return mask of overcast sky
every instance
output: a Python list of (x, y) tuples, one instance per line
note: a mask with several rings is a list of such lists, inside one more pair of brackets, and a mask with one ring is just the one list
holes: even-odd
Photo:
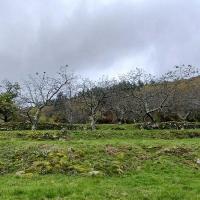
[(160, 73), (176, 65), (183, 64), (187, 64), (200, 65), (200, 0), (0, 0), (0, 80), (7, 78), (18, 80), (24, 77), (28, 74), (45, 71), (52, 73), (56, 71), (60, 66), (68, 64), (76, 72), (93, 78), (102, 74), (116, 75), (119, 73), (124, 73), (135, 67), (142, 67), (153, 73)]

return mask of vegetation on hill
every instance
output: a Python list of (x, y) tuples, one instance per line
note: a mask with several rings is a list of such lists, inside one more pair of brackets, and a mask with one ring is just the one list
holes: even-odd
[(100, 125), (97, 130), (93, 131), (89, 130), (66, 130), (58, 131), (54, 130), (38, 131), (0, 131), (0, 199), (4, 200), (13, 199), (56, 199), (120, 199), (124, 200), (141, 199), (187, 199), (196, 200), (200, 198), (200, 147), (199, 143), (200, 133), (199, 129), (193, 130), (141, 130), (136, 128), (132, 125)]

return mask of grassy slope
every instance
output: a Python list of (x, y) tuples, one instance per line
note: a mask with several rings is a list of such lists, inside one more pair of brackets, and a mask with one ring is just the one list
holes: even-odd
[[(33, 132), (22, 131), (10, 132), (0, 132), (0, 162), (4, 173), (0, 177), (0, 199), (68, 199), (100, 199), (168, 199), (200, 199), (200, 169), (196, 161), (200, 156), (200, 147), (199, 130), (193, 131), (146, 131), (132, 130), (130, 126), (126, 126), (123, 130), (113, 130), (109, 127), (103, 127), (103, 130), (99, 130), (94, 133), (88, 131), (78, 132), (72, 132), (61, 134), (56, 131), (48, 131), (48, 138), (47, 131)], [(80, 168), (74, 168), (70, 172), (68, 167), (65, 172), (61, 172), (49, 171), (45, 174), (38, 174), (39, 168), (32, 169), (32, 164), (35, 160), (39, 160), (43, 159), (50, 162), (53, 158), (47, 156), (46, 157), (34, 156), (47, 151), (51, 153), (55, 151), (61, 153), (65, 152), (68, 148), (73, 149), (75, 157), (73, 158), (73, 162), (67, 163), (67, 167), (70, 163), (70, 170), (73, 165)], [(88, 175), (88, 169), (101, 166), (102, 176), (92, 177)], [(27, 174), (20, 176), (16, 176), (16, 172), (27, 168)], [(53, 140), (51, 135), (58, 135), (60, 139)], [(117, 161), (117, 167), (121, 167), (123, 171), (119, 171), (115, 166)], [(46, 139), (39, 137), (44, 134)], [(53, 154), (54, 158), (58, 154)], [(7, 171), (3, 170), (6, 166)]]

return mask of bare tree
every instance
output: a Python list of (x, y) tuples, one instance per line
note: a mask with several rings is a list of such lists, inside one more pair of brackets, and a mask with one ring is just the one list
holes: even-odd
[(29, 108), (27, 111), (27, 115), (32, 125), (32, 130), (33, 130), (37, 129), (40, 115), (42, 110), (45, 106), (49, 105), (53, 99), (61, 90), (65, 85), (70, 84), (72, 78), (69, 74), (68, 70), (68, 66), (66, 66), (61, 68), (58, 74), (54, 77), (49, 76), (46, 72), (41, 73), (43, 74), (37, 73), (33, 76), (29, 76), (29, 78), (24, 84), (25, 86), (24, 91), (22, 97), (25, 103)]
[(96, 124), (98, 117), (98, 112), (100, 112), (102, 108), (102, 107), (105, 103), (105, 101), (108, 96), (108, 88), (110, 88), (110, 81), (106, 80), (103, 77), (102, 80), (96, 81), (92, 81), (88, 79), (83, 80), (81, 86), (81, 90), (80, 94), (82, 98), (85, 108), (87, 109), (89, 113), (89, 117), (91, 124), (91, 129), (94, 130), (96, 129)]
[(184, 66), (186, 65), (183, 65), (179, 66), (175, 66), (174, 69), (168, 72), (166, 77), (168, 77), (168, 81), (172, 83), (170, 84), (173, 85), (175, 91), (170, 103), (170, 111), (179, 119), (185, 121), (189, 116), (192, 112), (198, 109), (198, 102), (200, 102), (199, 93), (200, 86), (199, 81), (199, 70), (197, 67), (190, 65)]
[(140, 107), (140, 111), (139, 112), (144, 116), (142, 117), (144, 121), (148, 118), (152, 121), (150, 122), (155, 122), (156, 120), (154, 116), (155, 112), (160, 112), (165, 107), (170, 95), (172, 94), (170, 86), (167, 81), (166, 82), (163, 78), (161, 79), (155, 79), (152, 75), (147, 73), (143, 70), (138, 68), (136, 68), (136, 70), (130, 72), (122, 78), (124, 80), (129, 83), (130, 87), (130, 88), (127, 92), (127, 97), (132, 97), (132, 100), (136, 102), (137, 106), (137, 108), (135, 107), (138, 113), (138, 107)]
[(71, 77), (72, 79), (70, 83), (65, 85), (64, 90), (64, 94), (65, 98), (64, 107), (66, 115), (67, 121), (71, 124), (72, 124), (74, 120), (73, 119), (74, 105), (76, 102), (75, 94), (76, 95), (78, 91), (78, 77), (74, 74), (72, 72)]
[(107, 99), (106, 106), (107, 106), (106, 109), (112, 111), (115, 115), (119, 124), (125, 123), (126, 121), (127, 116), (132, 112), (131, 108), (132, 102), (130, 102), (130, 98), (126, 98), (127, 90), (129, 90), (129, 85), (127, 85), (127, 83), (123, 81), (121, 82), (115, 81), (115, 83), (110, 91), (111, 96)]

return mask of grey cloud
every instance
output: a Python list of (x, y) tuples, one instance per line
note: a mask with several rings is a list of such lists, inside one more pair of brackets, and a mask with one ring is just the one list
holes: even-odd
[[(140, 64), (151, 70), (161, 72), (177, 64), (190, 64), (199, 65), (200, 61), (199, 53), (200, 47), (200, 26), (199, 22), (200, 16), (200, 3), (196, 0), (129, 0), (123, 1), (119, 0), (107, 1), (79, 0), (74, 1), (66, 0), (0, 0), (0, 66), (1, 72), (0, 79), (7, 78), (17, 78), (24, 77), (26, 74), (38, 71), (44, 71), (55, 72), (60, 65), (69, 64), (74, 70), (79, 71), (83, 70), (87, 71), (95, 69), (97, 73), (108, 68), (114, 68), (118, 69), (120, 65), (123, 65), (123, 59), (130, 59), (129, 65), (134, 66)], [(133, 59), (139, 55), (140, 59), (136, 64)], [(123, 66), (125, 71), (127, 66)]]

